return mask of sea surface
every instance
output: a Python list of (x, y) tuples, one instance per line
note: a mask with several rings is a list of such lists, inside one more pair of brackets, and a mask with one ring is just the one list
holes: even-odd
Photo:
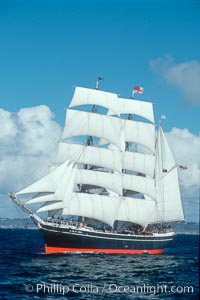
[(175, 240), (165, 251), (163, 255), (149, 255), (145, 254), (141, 255), (97, 254), (44, 254), (43, 249), (44, 242), (42, 235), (38, 230), (22, 229), (0, 229), (0, 299), (18, 299), (22, 300), (27, 299), (136, 299), (199, 299), (199, 235), (177, 235)]

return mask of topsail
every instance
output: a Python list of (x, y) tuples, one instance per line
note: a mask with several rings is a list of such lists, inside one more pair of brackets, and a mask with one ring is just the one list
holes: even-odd
[[(66, 120), (61, 139), (58, 144), (56, 156), (50, 168), (49, 173), (34, 183), (18, 192), (17, 195), (30, 194), (31, 196), (27, 202), (28, 205), (41, 204), (36, 213), (43, 213), (47, 212), (50, 216), (55, 215), (64, 215), (86, 217), (109, 224), (112, 228), (117, 220), (136, 223), (145, 228), (150, 223), (166, 222), (184, 219), (181, 201), (177, 167), (170, 149), (161, 127), (156, 127), (153, 110), (153, 103), (139, 100), (122, 98), (116, 94), (88, 88), (76, 87), (69, 107), (66, 111)], [(89, 104), (96, 108), (93, 113), (85, 109)], [(92, 143), (86, 143), (89, 136)], [(127, 119), (127, 114), (133, 116)]]

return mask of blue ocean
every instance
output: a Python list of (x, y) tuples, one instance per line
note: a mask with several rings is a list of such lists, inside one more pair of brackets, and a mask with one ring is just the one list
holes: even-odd
[(0, 286), (0, 299), (84, 299), (186, 299), (199, 299), (199, 235), (178, 235), (169, 248), (165, 249), (164, 255), (138, 255), (84, 254), (44, 254), (43, 247), (44, 243), (42, 235), (39, 230), (21, 229), (0, 229), (0, 246), (1, 250), (0, 263)]

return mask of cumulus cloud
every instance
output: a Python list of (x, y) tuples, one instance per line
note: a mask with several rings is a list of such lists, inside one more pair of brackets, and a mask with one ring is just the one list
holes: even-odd
[(173, 128), (170, 132), (166, 133), (166, 136), (171, 148), (176, 161), (178, 165), (182, 165), (187, 166), (187, 170), (181, 171), (179, 173), (182, 197), (185, 210), (186, 219), (193, 220), (195, 219), (197, 221), (199, 218), (199, 194), (200, 172), (200, 135), (196, 135), (191, 133), (188, 129)]
[(161, 76), (167, 84), (177, 87), (183, 95), (184, 99), (187, 104), (196, 105), (200, 105), (200, 62), (196, 60), (180, 63), (179, 64), (174, 62), (172, 57), (168, 56), (163, 57), (165, 58), (157, 58), (150, 61), (149, 65), (151, 70), (155, 72)]
[(18, 113), (13, 113), (0, 109), (0, 115), (1, 123), (5, 125), (0, 127), (0, 192), (5, 193), (9, 191), (15, 191), (30, 183), (30, 182), (46, 173), (53, 154), (56, 148), (56, 142), (59, 138), (61, 133), (61, 128), (54, 120), (54, 116), (49, 107), (42, 105), (35, 107), (21, 109)]
[[(48, 172), (48, 168), (50, 163), (53, 159), (55, 151), (57, 147), (56, 141), (60, 138), (62, 128), (58, 124), (54, 119), (54, 115), (48, 107), (44, 105), (30, 108), (22, 108), (18, 113), (13, 113), (0, 109), (0, 116), (1, 122), (5, 125), (0, 127), (0, 194), (4, 194), (12, 191), (16, 191), (31, 183)], [(188, 166), (188, 171), (179, 171), (182, 194), (184, 205), (186, 209), (186, 218), (191, 214), (191, 219), (195, 217), (198, 219), (198, 212), (200, 161), (200, 135), (193, 134), (187, 129), (173, 128), (171, 131), (166, 133), (167, 139), (172, 149), (177, 164)], [(0, 208), (5, 210), (1, 203)]]
[(188, 129), (173, 128), (171, 131), (166, 134), (169, 143), (171, 147), (176, 160), (177, 164), (182, 165), (186, 165), (188, 168), (186, 172), (181, 172), (181, 183), (188, 192), (189, 193), (194, 186), (198, 186), (199, 184), (200, 161), (200, 135), (196, 135), (191, 133)]

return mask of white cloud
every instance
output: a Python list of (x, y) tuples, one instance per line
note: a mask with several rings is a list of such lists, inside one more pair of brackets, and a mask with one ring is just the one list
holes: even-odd
[(178, 165), (185, 165), (188, 167), (187, 171), (181, 171), (180, 173), (181, 183), (184, 187), (188, 194), (190, 193), (192, 188), (199, 185), (200, 160), (200, 135), (195, 135), (190, 133), (188, 129), (173, 128), (171, 131), (166, 134), (169, 143), (172, 149), (176, 161)]
[(185, 102), (192, 105), (200, 105), (200, 62), (196, 60), (180, 63), (174, 63), (172, 57), (168, 56), (163, 57), (165, 58), (158, 58), (151, 60), (149, 64), (151, 70), (157, 73), (164, 79), (167, 84), (172, 85), (176, 87), (180, 90), (183, 95)]
[[(31, 183), (46, 173), (56, 148), (56, 142), (59, 138), (61, 134), (61, 128), (54, 119), (54, 115), (47, 106), (37, 106), (39, 107), (25, 108), (16, 113), (13, 113), (0, 109), (0, 118), (4, 126), (0, 126), (0, 194), (4, 194), (8, 192), (16, 191)], [(179, 172), (180, 176), (181, 189), (185, 207), (187, 208), (186, 217), (190, 215), (197, 219), (198, 213), (198, 204), (200, 161), (200, 135), (193, 134), (186, 129), (173, 128), (170, 132), (166, 133), (168, 141), (172, 149), (177, 164), (188, 166), (188, 170)]]
[(195, 219), (197, 221), (199, 218), (199, 199), (200, 167), (200, 135), (195, 135), (190, 132), (186, 129), (173, 128), (170, 132), (166, 133), (166, 136), (178, 165), (182, 165), (187, 166), (188, 169), (179, 172), (181, 189), (182, 198), (185, 210), (185, 215), (187, 220)]
[(11, 138), (15, 137), (15, 136), (17, 133), (16, 127), (12, 118), (12, 114), (9, 112), (2, 109), (0, 109), (0, 116), (1, 124), (3, 124), (3, 126), (0, 126), (0, 140), (1, 142), (5, 142), (9, 140)]
[(53, 114), (47, 106), (40, 106), (29, 108), (24, 108), (16, 113), (11, 113), (0, 108), (0, 118), (4, 126), (0, 126), (0, 193), (6, 193), (12, 191), (16, 191), (47, 172), (49, 164), (56, 147), (56, 142), (59, 138), (61, 133), (61, 127), (53, 120), (54, 116)]

